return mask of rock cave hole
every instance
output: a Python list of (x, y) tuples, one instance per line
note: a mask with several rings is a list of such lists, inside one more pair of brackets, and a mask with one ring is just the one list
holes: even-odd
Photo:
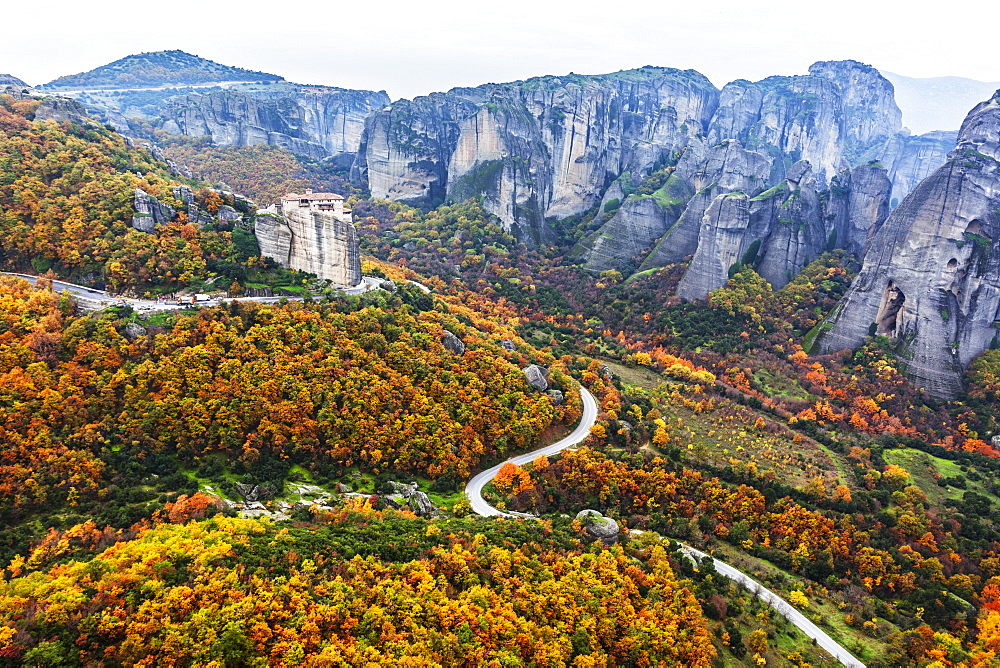
[(889, 281), (884, 293), (876, 322), (878, 323), (877, 334), (891, 337), (895, 337), (898, 330), (898, 326), (901, 322), (900, 312), (905, 300), (905, 294), (893, 281)]
[(958, 263), (957, 259), (956, 258), (952, 258), (947, 262), (947, 267), (949, 270), (953, 270), (957, 267)]

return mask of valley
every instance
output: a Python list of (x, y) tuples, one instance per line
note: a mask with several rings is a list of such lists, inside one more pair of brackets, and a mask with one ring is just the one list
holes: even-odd
[(172, 51), (139, 54), (35, 89), (12, 77), (0, 80), (0, 522), (0, 665), (388, 665), (990, 666), (1000, 651), (1000, 484), (1000, 354), (996, 352), (1000, 97), (981, 100), (960, 127), (910, 136), (887, 77), (860, 61), (820, 61), (801, 74), (715, 85), (697, 71), (651, 66), (598, 75), (541, 76), (390, 101), (386, 93), (304, 85)]

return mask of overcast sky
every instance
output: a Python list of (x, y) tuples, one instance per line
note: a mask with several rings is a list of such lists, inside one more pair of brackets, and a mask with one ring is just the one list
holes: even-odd
[(813, 61), (852, 58), (912, 78), (951, 75), (1000, 82), (995, 26), (1000, 18), (1000, 2), (959, 0), (936, 5), (934, 12), (920, 9), (922, 3), (879, 0), (841, 0), (825, 3), (787, 2), (636, 0), (631, 2), (526, 0), (431, 0), (400, 2), (369, 0), (346, 2), (173, 0), (164, 2), (50, 0), (46, 2), (19, 0), (4, 7), (4, 35), (0, 43), (0, 69), (36, 85), (63, 75), (85, 71), (133, 53), (176, 48), (230, 65), (271, 72), (297, 82), (386, 91), (394, 98), (409, 97), (455, 86), (514, 80), (542, 74), (601, 73), (650, 64), (697, 69), (719, 86), (738, 77), (754, 80), (773, 74), (802, 74)]

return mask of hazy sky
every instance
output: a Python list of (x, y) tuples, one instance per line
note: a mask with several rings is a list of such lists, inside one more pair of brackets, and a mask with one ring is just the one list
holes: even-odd
[(179, 0), (163, 3), (113, 0), (34, 2), (21, 0), (4, 7), (4, 36), (0, 43), (0, 69), (37, 85), (61, 75), (85, 71), (132, 53), (176, 48), (227, 64), (276, 73), (292, 81), (387, 91), (392, 98), (409, 97), (455, 86), (514, 80), (542, 74), (601, 73), (651, 64), (700, 70), (719, 86), (735, 78), (759, 79), (772, 74), (800, 74), (814, 61), (851, 58), (910, 77), (953, 75), (988, 81), (1000, 81), (1000, 65), (993, 28), (1000, 18), (1000, 5), (992, 0), (958, 0), (923, 11), (921, 3), (878, 0), (841, 0), (827, 3), (646, 0), (627, 2), (503, 0), (486, 3), (473, 0), (279, 2)]

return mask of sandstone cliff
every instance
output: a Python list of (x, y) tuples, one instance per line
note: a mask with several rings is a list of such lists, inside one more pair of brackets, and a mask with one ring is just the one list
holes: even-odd
[(505, 228), (534, 244), (549, 238), (547, 219), (579, 214), (598, 203), (604, 190), (624, 172), (642, 173), (702, 133), (717, 103), (718, 92), (705, 77), (693, 71), (649, 67), (607, 75), (551, 77), (451, 91), (396, 103), (370, 117), (354, 174), (366, 178), (374, 196), (427, 204), (482, 194), (486, 208), (500, 218)]
[(971, 111), (959, 132), (957, 146), (949, 155), (948, 162), (920, 183), (889, 216), (870, 241), (860, 273), (826, 325), (830, 329), (819, 337), (818, 346), (825, 351), (856, 347), (872, 329), (896, 341), (910, 377), (934, 396), (952, 398), (961, 390), (961, 370), (997, 336), (996, 324), (1000, 322), (1000, 164), (1000, 90), (994, 98)]
[(925, 178), (946, 162), (949, 152), (955, 147), (957, 140), (957, 131), (936, 131), (916, 136), (899, 133), (887, 146), (884, 156), (880, 158), (881, 162), (889, 168), (892, 182), (891, 206), (895, 207)]
[[(642, 271), (694, 256), (678, 294), (697, 299), (725, 282), (729, 267), (755, 245), (754, 266), (778, 289), (806, 264), (828, 248), (842, 247), (861, 252), (870, 231), (888, 215), (890, 181), (886, 169), (876, 164), (857, 163), (894, 148), (901, 115), (892, 98), (892, 87), (874, 68), (853, 61), (815, 63), (807, 76), (769, 78), (759, 82), (736, 81), (724, 87), (704, 139), (694, 137), (682, 153), (670, 182), (671, 193), (660, 192), (659, 205), (628, 197), (615, 216), (576, 249), (584, 255), (588, 269), (627, 268), (638, 253)], [(832, 194), (823, 198), (819, 194), (829, 187)]]
[(356, 229), (352, 223), (342, 219), (330, 211), (317, 210), (307, 207), (285, 207), (279, 211), (275, 206), (257, 213), (253, 229), (263, 256), (270, 257), (283, 266), (292, 269), (314, 274), (321, 279), (330, 280), (335, 286), (352, 287), (360, 283), (362, 279), (360, 258)]
[(389, 97), (383, 92), (359, 91), (334, 88), (305, 86), (279, 92), (236, 90), (226, 90), (175, 97), (163, 110), (163, 129), (171, 133), (199, 137), (210, 136), (215, 144), (228, 146), (250, 146), (269, 143), (316, 159), (351, 155), (357, 152), (366, 118), (375, 110), (389, 104)]

